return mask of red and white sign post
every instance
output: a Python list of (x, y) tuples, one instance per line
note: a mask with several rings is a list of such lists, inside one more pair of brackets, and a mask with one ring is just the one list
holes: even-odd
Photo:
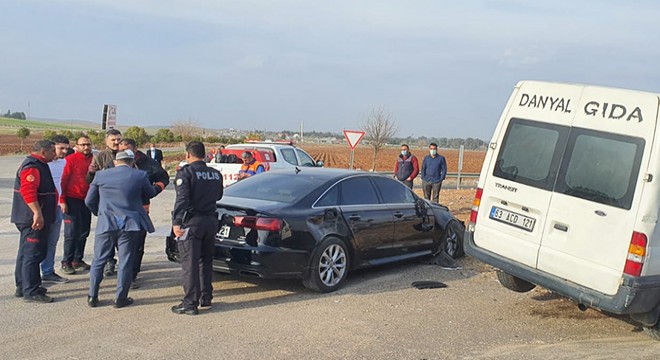
[(349, 162), (349, 169), (353, 169), (354, 151), (359, 142), (361, 141), (365, 134), (365, 131), (345, 130), (343, 132), (351, 150)]

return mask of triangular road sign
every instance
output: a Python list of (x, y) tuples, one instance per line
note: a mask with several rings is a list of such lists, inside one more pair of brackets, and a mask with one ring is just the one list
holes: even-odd
[(362, 139), (366, 133), (363, 131), (347, 130), (343, 130), (343, 132), (348, 143), (352, 151), (353, 150), (354, 150), (358, 144)]

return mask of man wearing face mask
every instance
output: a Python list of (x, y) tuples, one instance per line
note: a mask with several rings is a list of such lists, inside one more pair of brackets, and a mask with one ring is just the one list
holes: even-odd
[(439, 193), (441, 189), (442, 183), (446, 176), (447, 172), (447, 167), (445, 158), (437, 153), (437, 144), (431, 143), (429, 146), (429, 155), (425, 156), (422, 163), (421, 173), (424, 198), (428, 200), (431, 200), (437, 203), (439, 202)]
[(158, 164), (162, 166), (163, 155), (162, 150), (156, 148), (155, 144), (151, 143), (146, 155), (152, 159), (153, 159), (158, 162)]
[(416, 157), (410, 153), (408, 144), (401, 144), (401, 152), (396, 161), (394, 173), (396, 178), (407, 186), (412, 189), (414, 180), (419, 172), (419, 168), (418, 161)]

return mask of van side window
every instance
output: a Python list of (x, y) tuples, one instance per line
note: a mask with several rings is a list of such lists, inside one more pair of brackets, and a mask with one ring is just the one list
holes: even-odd
[(560, 170), (555, 191), (588, 200), (625, 209), (630, 209), (639, 173), (643, 151), (645, 143), (644, 139), (577, 128), (573, 128), (566, 150), (564, 161)]
[(510, 122), (496, 161), (493, 175), (505, 179), (547, 190), (552, 190), (560, 161), (569, 131), (568, 127), (513, 118)]

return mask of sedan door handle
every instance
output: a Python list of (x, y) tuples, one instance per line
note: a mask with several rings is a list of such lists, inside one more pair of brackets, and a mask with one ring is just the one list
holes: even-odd
[(554, 224), (554, 228), (561, 231), (566, 232), (568, 231), (568, 227), (564, 225), (558, 224)]
[(403, 213), (399, 212), (395, 212), (394, 215), (395, 217), (399, 218), (403, 217)]
[(349, 216), (349, 220), (357, 221), (361, 219), (361, 216), (360, 215), (356, 215), (354, 214)]

